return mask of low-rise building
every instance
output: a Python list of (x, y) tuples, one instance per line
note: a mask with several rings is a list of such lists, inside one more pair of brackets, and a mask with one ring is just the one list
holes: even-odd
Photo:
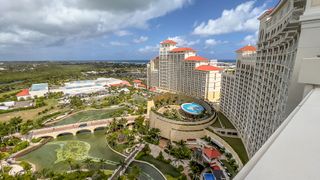
[(211, 163), (221, 156), (221, 153), (216, 149), (212, 147), (204, 147), (202, 151), (202, 156), (204, 161), (210, 164)]
[(17, 94), (16, 95), (18, 101), (22, 100), (26, 100), (27, 99), (32, 98), (29, 92), (29, 89), (24, 89)]
[(32, 98), (33, 97), (42, 97), (49, 93), (48, 83), (41, 83), (37, 84), (32, 84), (31, 88), (30, 88), (29, 92)]

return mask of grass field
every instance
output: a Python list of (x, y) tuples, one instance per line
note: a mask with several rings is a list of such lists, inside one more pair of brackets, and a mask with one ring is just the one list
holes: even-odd
[(146, 155), (141, 157), (140, 156), (139, 160), (145, 161), (150, 163), (157, 167), (163, 174), (168, 175), (172, 177), (177, 178), (177, 177), (181, 176), (181, 174), (180, 172), (176, 170), (176, 168), (171, 165), (158, 160), (153, 157), (154, 156), (148, 155)]
[(221, 124), (218, 118), (216, 120), (211, 126), (215, 128), (222, 128), (221, 125)]
[(244, 164), (246, 164), (247, 163), (249, 159), (243, 143), (242, 142), (240, 138), (236, 138), (226, 137), (219, 136), (223, 139), (234, 149), (243, 163)]
[(218, 112), (218, 117), (220, 121), (224, 126), (225, 128), (230, 129), (235, 129), (235, 128), (229, 120), (220, 112)]
[(48, 109), (53, 106), (54, 107), (58, 104), (57, 100), (52, 99), (48, 99), (44, 102), (48, 105), (39, 108), (27, 110), (17, 111), (8, 113), (0, 114), (0, 121), (2, 122), (7, 121), (14, 117), (19, 117), (19, 116), (25, 121), (30, 120), (34, 120), (48, 114), (53, 113), (58, 111), (57, 108), (50, 110), (48, 112), (41, 115), (38, 115), (38, 113), (43, 111), (46, 109)]
[(115, 108), (96, 110), (90, 110), (82, 111), (76, 114), (70, 116), (56, 123), (55, 125), (60, 125), (71, 124), (79, 122), (83, 122), (95, 120), (104, 119), (113, 117), (113, 115), (118, 111), (120, 111), (124, 108), (118, 107), (120, 108)]

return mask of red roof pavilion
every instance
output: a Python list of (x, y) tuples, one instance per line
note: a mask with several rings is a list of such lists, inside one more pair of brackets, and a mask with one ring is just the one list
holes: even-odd
[(217, 150), (214, 148), (209, 148), (205, 147), (203, 150), (203, 152), (209, 159), (213, 159), (217, 158), (221, 156), (221, 153)]
[(31, 95), (29, 93), (29, 89), (23, 89), (22, 91), (15, 95), (18, 96), (26, 96)]

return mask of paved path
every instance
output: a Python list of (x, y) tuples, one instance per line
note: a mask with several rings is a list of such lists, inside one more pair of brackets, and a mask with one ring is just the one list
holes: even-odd
[(139, 144), (126, 158), (123, 164), (122, 165), (118, 165), (120, 166), (114, 171), (112, 175), (109, 179), (110, 180), (115, 180), (119, 178), (117, 177), (119, 177), (124, 174), (124, 173), (131, 163), (135, 158), (138, 153), (143, 149), (145, 145), (143, 144)]

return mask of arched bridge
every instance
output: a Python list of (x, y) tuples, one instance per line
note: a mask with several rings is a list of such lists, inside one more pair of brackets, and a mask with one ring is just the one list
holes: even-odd
[[(84, 132), (93, 132), (96, 130), (100, 129), (105, 128), (112, 122), (113, 118), (108, 118), (110, 119), (105, 119), (90, 121), (77, 123), (65, 125), (56, 126), (45, 128), (34, 130), (29, 132), (27, 136), (28, 136), (27, 139), (38, 138), (47, 137), (51, 137), (55, 138), (61, 135), (69, 134), (76, 135), (77, 133)], [(135, 118), (139, 116), (130, 116), (126, 117), (121, 117), (127, 119), (127, 121), (126, 125), (134, 123)]]

